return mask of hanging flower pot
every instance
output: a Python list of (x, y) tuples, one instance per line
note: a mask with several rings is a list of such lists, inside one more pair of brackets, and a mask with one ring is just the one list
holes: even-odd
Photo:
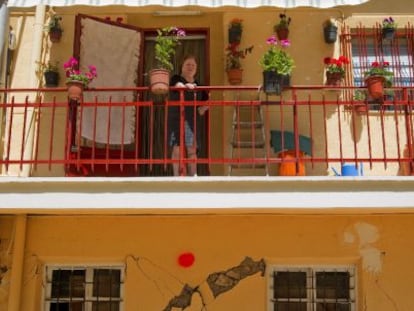
[(150, 71), (150, 89), (153, 94), (159, 95), (163, 95), (168, 93), (169, 89), (169, 81), (170, 77), (169, 75), (169, 71), (165, 69), (154, 69)]
[(242, 24), (243, 20), (238, 18), (235, 18), (230, 21), (230, 22), (228, 30), (228, 40), (230, 44), (239, 43), (240, 43), (242, 34)]
[(291, 18), (286, 15), (287, 14), (282, 13), (278, 15), (280, 19), (279, 22), (275, 25), (274, 26), (274, 31), (276, 34), (278, 39), (280, 40), (284, 40), (288, 39), (289, 31), (289, 27), (291, 20)]
[(340, 86), (342, 81), (342, 73), (338, 72), (326, 72), (326, 85), (331, 86)]
[(336, 42), (337, 38), (337, 33), (338, 27), (334, 25), (331, 21), (327, 22), (326, 22), (323, 29), (324, 33), (324, 39), (326, 43), (331, 44)]
[(62, 34), (62, 29), (57, 27), (53, 28), (52, 27), (49, 31), (49, 37), (51, 42), (55, 43), (60, 42), (60, 41)]
[(80, 81), (69, 81), (65, 84), (67, 85), (68, 98), (71, 100), (73, 100), (80, 101), (82, 97), (84, 88), (84, 83)]
[(45, 71), (44, 74), (45, 82), (45, 86), (48, 87), (54, 87), (58, 86), (59, 82), (59, 72), (53, 71)]
[(388, 40), (393, 40), (394, 38), (395, 33), (395, 29), (393, 28), (383, 28), (382, 31), (382, 38)]
[(280, 40), (284, 40), (288, 39), (289, 33), (289, 29), (287, 28), (277, 28), (276, 31), (277, 38)]
[(263, 84), (264, 92), (268, 94), (271, 94), (280, 95), (284, 87), (289, 86), (290, 84), (290, 76), (288, 75), (284, 75), (276, 73), (278, 72), (272, 71), (264, 71), (263, 74)]
[(242, 76), (243, 70), (238, 68), (233, 68), (235, 69), (229, 69), (226, 71), (227, 73), (228, 80), (229, 84), (234, 85), (238, 85), (242, 83)]
[(240, 43), (241, 40), (242, 30), (240, 27), (232, 27), (228, 29), (228, 39), (230, 44), (235, 43)]
[(369, 95), (374, 99), (376, 99), (383, 98), (384, 92), (384, 86), (385, 78), (382, 76), (370, 76), (365, 79), (365, 83), (367, 87)]

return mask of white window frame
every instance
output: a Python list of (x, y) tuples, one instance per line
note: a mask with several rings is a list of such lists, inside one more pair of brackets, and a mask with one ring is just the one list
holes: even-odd
[[(50, 305), (54, 302), (51, 296), (52, 294), (52, 279), (53, 271), (58, 270), (85, 270), (85, 280), (87, 283), (85, 288), (85, 300), (91, 300), (96, 298), (93, 294), (93, 273), (95, 269), (105, 269), (120, 270), (120, 286), (119, 309), (120, 311), (124, 311), (124, 288), (125, 270), (125, 266), (117, 264), (115, 265), (101, 265), (90, 264), (86, 265), (46, 265), (44, 272), (44, 285), (45, 283), (43, 294), (43, 306), (42, 311), (50, 311)], [(92, 301), (84, 301), (84, 311), (92, 311)], [(70, 301), (78, 301), (83, 302), (84, 298), (80, 298), (72, 297), (71, 299), (67, 299), (68, 303)], [(99, 301), (104, 302), (105, 298), (100, 296)], [(65, 301), (66, 299), (60, 299), (60, 301)], [(113, 297), (111, 301), (116, 301)]]
[(301, 299), (302, 302), (306, 301), (308, 311), (316, 310), (316, 303), (321, 302), (316, 299), (316, 272), (350, 272), (349, 289), (349, 294), (351, 302), (351, 311), (357, 311), (357, 279), (356, 270), (353, 265), (293, 265), (295, 266), (287, 265), (269, 265), (268, 268), (267, 279), (268, 283), (267, 290), (267, 311), (274, 311), (273, 286), (273, 276), (274, 272), (306, 272), (306, 299)]

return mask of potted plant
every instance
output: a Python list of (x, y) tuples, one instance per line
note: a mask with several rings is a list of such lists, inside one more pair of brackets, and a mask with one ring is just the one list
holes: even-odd
[(229, 44), (231, 44), (240, 43), (241, 39), (242, 31), (243, 27), (242, 26), (242, 21), (244, 20), (237, 18), (235, 18), (230, 21), (228, 31), (228, 36)]
[(391, 17), (387, 17), (389, 18), (385, 18), (382, 22), (382, 35), (383, 39), (386, 39), (391, 40), (394, 38), (395, 30), (397, 26), (397, 25), (393, 18)]
[(155, 57), (157, 64), (157, 68), (150, 71), (150, 89), (152, 93), (157, 94), (164, 94), (168, 93), (170, 71), (173, 71), (172, 57), (175, 53), (175, 48), (179, 43), (179, 39), (185, 36), (185, 31), (176, 27), (170, 26), (161, 29), (157, 29), (157, 34), (155, 46)]
[(39, 66), (39, 71), (43, 74), (46, 88), (47, 87), (57, 87), (59, 84), (60, 74), (59, 76), (58, 62), (52, 62), (50, 61), (45, 64), (46, 63), (40, 63)]
[(62, 19), (63, 18), (55, 13), (51, 13), (49, 17), (49, 19), (48, 23), (45, 28), (49, 35), (50, 41), (54, 43), (59, 42), (61, 38), (63, 30), (60, 23)]
[(287, 53), (286, 48), (290, 46), (290, 40), (281, 40), (279, 43), (274, 34), (268, 38), (266, 42), (269, 48), (261, 58), (258, 63), (263, 68), (264, 91), (267, 93), (274, 93), (278, 95), (280, 94), (283, 87), (290, 85), (290, 76), (294, 66), (294, 59)]
[(288, 38), (289, 32), (289, 26), (291, 22), (291, 18), (286, 15), (287, 14), (282, 13), (278, 15), (280, 19), (278, 23), (274, 25), (274, 31), (276, 34), (278, 39), (281, 40), (285, 40)]
[(235, 85), (242, 83), (242, 73), (243, 71), (241, 63), (241, 59), (245, 58), (247, 54), (252, 53), (253, 45), (247, 48), (243, 49), (239, 49), (239, 43), (232, 43), (227, 46), (226, 51), (227, 51), (226, 58), (226, 71), (228, 76), (228, 80), (230, 84)]
[(324, 39), (326, 43), (331, 44), (336, 42), (337, 37), (337, 33), (338, 27), (336, 26), (334, 21), (330, 19), (329, 19), (323, 23)]
[(334, 86), (338, 86), (340, 85), (342, 80), (345, 76), (345, 66), (343, 65), (349, 64), (349, 59), (344, 56), (339, 56), (339, 58), (335, 58), (327, 57), (324, 58), (324, 63), (326, 67), (326, 85)]
[(389, 66), (389, 62), (380, 62), (374, 61), (371, 65), (370, 69), (364, 73), (365, 79), (365, 83), (368, 89), (369, 95), (374, 99), (378, 99), (383, 98), (384, 92), (384, 86), (389, 87), (392, 85), (393, 72), (387, 69)]
[(66, 73), (67, 81), (66, 79), (66, 84), (68, 87), (68, 95), (69, 99), (76, 100), (80, 100), (83, 92), (83, 89), (87, 88), (89, 84), (93, 79), (97, 77), (97, 72), (96, 67), (92, 65), (88, 65), (88, 72), (81, 72), (78, 67), (79, 63), (77, 59), (72, 56), (63, 66)]

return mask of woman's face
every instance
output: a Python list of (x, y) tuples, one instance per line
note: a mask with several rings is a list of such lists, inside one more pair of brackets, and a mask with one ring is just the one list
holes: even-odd
[(183, 62), (181, 71), (183, 76), (192, 77), (194, 77), (197, 71), (197, 64), (194, 58), (188, 58)]

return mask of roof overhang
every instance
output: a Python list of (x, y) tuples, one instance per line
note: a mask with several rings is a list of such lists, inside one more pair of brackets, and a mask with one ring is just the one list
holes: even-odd
[(217, 7), (230, 6), (245, 8), (272, 7), (286, 8), (303, 7), (328, 8), (333, 7), (351, 5), (358, 5), (370, 1), (368, 0), (9, 0), (7, 5), (10, 7), (31, 7), (39, 5), (47, 5), (57, 7), (82, 5), (83, 6), (105, 6), (116, 5), (133, 6), (137, 7), (157, 5), (169, 7), (197, 6), (215, 8)]

